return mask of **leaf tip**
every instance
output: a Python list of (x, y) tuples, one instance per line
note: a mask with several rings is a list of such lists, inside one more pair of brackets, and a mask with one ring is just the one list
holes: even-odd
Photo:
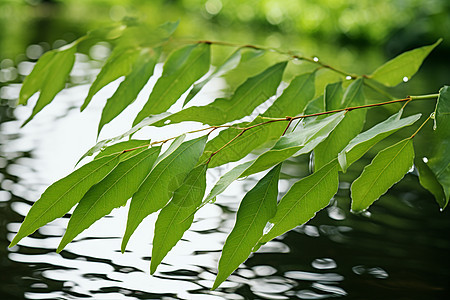
[(219, 280), (217, 276), (211, 289), (211, 291), (214, 291), (223, 281), (224, 280)]
[(153, 275), (156, 271), (158, 265), (152, 262), (154, 261), (152, 259), (150, 266), (150, 274)]

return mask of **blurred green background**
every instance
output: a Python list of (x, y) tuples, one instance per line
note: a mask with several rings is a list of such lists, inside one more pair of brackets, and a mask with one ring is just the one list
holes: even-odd
[(444, 41), (432, 54), (423, 67), (424, 71), (415, 79), (400, 88), (411, 93), (434, 93), (445, 83), (447, 72), (445, 67), (450, 61), (450, 1), (446, 0), (353, 0), (349, 1), (329, 0), (245, 0), (241, 1), (221, 0), (123, 0), (1, 0), (0, 5), (0, 58), (1, 64), (0, 81), (5, 82), (21, 81), (14, 68), (23, 60), (36, 60), (42, 52), (72, 41), (89, 30), (110, 24), (131, 16), (155, 26), (167, 21), (181, 20), (176, 36), (197, 39), (221, 40), (244, 44), (249, 43), (279, 48), (285, 50), (296, 50), (307, 56), (317, 56), (326, 62), (350, 72), (368, 74), (385, 61), (406, 50), (435, 42), (438, 38), (443, 37)]

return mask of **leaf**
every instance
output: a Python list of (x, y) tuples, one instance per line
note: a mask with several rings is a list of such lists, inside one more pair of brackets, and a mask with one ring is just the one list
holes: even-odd
[(431, 193), (432, 193), (441, 209), (445, 209), (446, 205), (448, 204), (448, 200), (445, 195), (443, 188), (437, 179), (435, 175), (429, 167), (428, 164), (424, 163), (421, 159), (415, 159), (415, 166), (418, 172), (419, 181), (421, 185)]
[(160, 50), (145, 49), (141, 51), (140, 55), (137, 59), (136, 62), (131, 71), (121, 83), (115, 93), (107, 101), (102, 113), (98, 129), (98, 134), (99, 134), (104, 125), (108, 123), (118, 115), (137, 98), (138, 95), (153, 74), (154, 69), (160, 54)]
[(439, 140), (435, 153), (429, 159), (428, 165), (435, 175), (437, 180), (443, 187), (445, 195), (445, 207), (449, 200), (450, 194), (450, 89), (447, 85), (440, 89), (435, 111), (435, 125), (434, 123), (435, 132)]
[(28, 99), (35, 93), (40, 91), (39, 97), (34, 107), (30, 116), (22, 125), (23, 128), (32, 118), (54, 99), (54, 98), (65, 86), (67, 79), (75, 61), (75, 55), (77, 48), (77, 42), (75, 42), (59, 49), (47, 52), (40, 58), (32, 72), (25, 79), (19, 95), (19, 104), (27, 104)]
[(278, 182), (281, 166), (281, 164), (274, 168), (256, 184), (256, 186), (247, 193), (240, 204), (237, 214), (235, 226), (226, 240), (219, 263), (218, 274), (212, 288), (214, 290), (242, 263), (246, 260), (263, 234), (264, 227), (271, 218), (275, 215), (277, 208)]
[(303, 224), (315, 216), (318, 211), (326, 207), (338, 189), (339, 178), (338, 177), (338, 163), (334, 160), (329, 163), (319, 170), (295, 183), (284, 196), (278, 204), (276, 214), (270, 221), (273, 225), (270, 231), (263, 236), (259, 243), (264, 244), (276, 237), (294, 228), (299, 225)]
[(77, 164), (86, 157), (91, 156), (96, 153), (100, 151), (109, 144), (119, 141), (135, 133), (144, 127), (148, 126), (163, 119), (171, 113), (164, 113), (159, 115), (150, 117), (145, 119), (135, 126), (130, 129), (124, 133), (113, 138), (102, 140), (92, 147), (81, 156), (77, 163)]
[(370, 164), (365, 167), (362, 173), (351, 185), (351, 192), (352, 202), (351, 207), (353, 211), (362, 211), (366, 209), (389, 189), (392, 185), (401, 180), (404, 176), (412, 167), (414, 159), (414, 151), (411, 139), (406, 139), (381, 151), (377, 154)]
[(325, 102), (325, 111), (335, 110), (338, 109), (342, 108), (342, 106), (341, 102), (343, 98), (344, 92), (342, 86), (342, 82), (335, 82), (337, 83), (332, 83), (327, 85), (325, 88), (324, 96)]
[[(241, 136), (230, 143), (213, 157), (209, 163), (210, 168), (216, 167), (227, 163), (240, 160), (254, 150), (259, 148), (270, 141), (276, 139), (281, 136), (288, 122), (275, 122), (253, 128), (244, 132)], [(205, 161), (209, 158), (211, 154), (232, 140), (236, 136), (241, 133), (242, 129), (232, 128), (228, 128), (228, 129), (221, 131), (218, 136), (211, 140), (206, 146), (205, 151), (200, 160)], [(257, 117), (254, 122), (238, 124), (239, 128), (242, 124), (244, 127), (251, 126), (266, 121), (260, 117)]]
[[(338, 153), (357, 135), (358, 135), (364, 126), (366, 111), (362, 109), (347, 111), (344, 118), (328, 137), (314, 149), (314, 166), (316, 171), (326, 164), (337, 157)], [(358, 79), (351, 84), (347, 89), (344, 95), (341, 103), (341, 107), (348, 107), (351, 105), (360, 105), (364, 104), (364, 97), (362, 88), (363, 86), (363, 79)]]
[(281, 81), (284, 70), (286, 66), (287, 62), (280, 62), (268, 68), (259, 74), (246, 80), (243, 84), (238, 87), (236, 91), (230, 99), (220, 98), (209, 104), (204, 106), (193, 106), (176, 113), (155, 124), (155, 126), (164, 126), (166, 122), (173, 124), (185, 121), (193, 121), (200, 122), (204, 124), (215, 125), (220, 125), (231, 121), (240, 119), (251, 114), (254, 109), (276, 93), (277, 88)]
[(155, 84), (147, 102), (139, 113), (133, 122), (133, 126), (137, 124), (146, 117), (167, 111), (193, 83), (202, 77), (210, 69), (210, 44), (206, 43), (198, 43), (200, 44), (189, 45), (175, 51), (169, 56), (164, 66), (162, 75)]
[(244, 177), (267, 169), (285, 160), (294, 155), (296, 156), (309, 152), (329, 135), (344, 117), (345, 112), (341, 112), (321, 120), (317, 120), (306, 125), (280, 138), (273, 148), (259, 156), (252, 164), (252, 165), (245, 170), (240, 177)]
[[(307, 104), (314, 95), (314, 73), (307, 73), (296, 77), (291, 83), (275, 101), (261, 117), (257, 117), (252, 123), (241, 123), (236, 126), (241, 128), (261, 123), (265, 121), (262, 117), (277, 117), (294, 116), (302, 112)], [(241, 137), (234, 141), (214, 156), (209, 165), (212, 168), (232, 161), (236, 161), (244, 157), (254, 150), (259, 148), (272, 140), (279, 138), (282, 134), (286, 127), (287, 122), (276, 122), (256, 127), (244, 133)], [(220, 132), (218, 136), (210, 141), (206, 146), (204, 154), (201, 159), (202, 161), (208, 159), (211, 153), (219, 149), (240, 133), (240, 129), (230, 128)], [(291, 104), (295, 102), (295, 106)]]
[(153, 240), (153, 244), (151, 260), (150, 272), (153, 274), (160, 263), (167, 254), (183, 236), (184, 232), (188, 230), (193, 221), (196, 209), (200, 204), (205, 192), (206, 186), (206, 176), (207, 164), (201, 164), (192, 170), (186, 177), (183, 183), (174, 193), (173, 198), (161, 211), (158, 216), (155, 226), (155, 232)]
[[(310, 102), (308, 104), (305, 109), (305, 114), (308, 115), (318, 113), (326, 111), (325, 110), (324, 96), (322, 95), (315, 98)], [(306, 120), (306, 121), (311, 120), (313, 120), (313, 117), (311, 117)]]
[(418, 114), (401, 119), (400, 118), (404, 110), (400, 110), (399, 112), (391, 116), (383, 122), (377, 124), (368, 130), (358, 135), (353, 139), (350, 142), (338, 155), (338, 161), (343, 171), (345, 172), (349, 166), (360, 158), (377, 143), (398, 130), (404, 127), (409, 126), (416, 122), (422, 115)]
[(121, 49), (115, 48), (110, 57), (106, 60), (105, 64), (100, 71), (90, 88), (88, 94), (83, 103), (80, 109), (82, 111), (86, 108), (91, 101), (94, 95), (104, 87), (108, 84), (122, 76), (127, 76), (132, 71), (132, 67), (135, 63), (139, 55), (140, 49), (134, 48), (119, 48)]
[(166, 205), (175, 190), (179, 188), (186, 176), (196, 164), (199, 158), (202, 153), (207, 139), (207, 135), (199, 138), (185, 142), (163, 159), (157, 161), (154, 167), (137, 192), (133, 196), (130, 206), (128, 217), (126, 231), (122, 243), (122, 252), (124, 252), (129, 239), (143, 219), (152, 213), (157, 211)]
[(212, 79), (221, 76), (230, 70), (235, 68), (239, 63), (242, 57), (241, 52), (241, 48), (238, 48), (229, 56), (225, 62), (214, 70), (208, 77), (201, 81), (193, 85), (193, 87), (190, 91), (185, 100), (183, 106), (184, 106), (190, 102), (205, 85)]
[[(121, 154), (120, 160), (123, 161), (147, 149), (145, 146), (149, 146), (151, 140), (129, 140), (112, 145), (107, 147), (98, 154), (93, 160), (97, 159), (114, 154)], [(123, 153), (124, 150), (128, 150), (130, 149), (136, 149), (134, 150)]]
[(88, 191), (90, 187), (104, 178), (120, 161), (119, 155), (112, 155), (91, 162), (76, 170), (67, 176), (52, 184), (41, 196), (34, 204), (27, 215), (18, 232), (11, 243), (10, 247), (14, 246), (24, 237), (29, 235), (39, 228), (56, 219), (63, 216), (77, 203), (82, 199), (83, 195)]
[(155, 164), (156, 165), (170, 155), (182, 145), (186, 137), (186, 134), (181, 134), (183, 135), (178, 136), (171, 144), (167, 150), (161, 155), (158, 158)]
[(253, 161), (249, 161), (235, 167), (220, 178), (203, 202), (202, 205), (207, 203), (211, 201), (224, 191), (225, 191), (228, 186), (236, 180), (241, 177), (242, 173), (253, 163)]
[(435, 47), (441, 43), (442, 39), (440, 39), (432, 45), (425, 46), (412, 50), (403, 53), (392, 59), (381, 66), (374, 71), (369, 77), (376, 80), (381, 83), (387, 86), (392, 87), (402, 82), (405, 77), (409, 80), (419, 69), (423, 61)]
[(289, 85), (267, 110), (262, 116), (267, 117), (278, 117), (295, 116), (303, 112), (308, 103), (311, 101), (315, 93), (315, 72), (302, 74), (294, 78)]
[(79, 234), (86, 229), (91, 226), (94, 222), (107, 215), (115, 208), (125, 205), (127, 201), (139, 187), (150, 171), (162, 147), (155, 147), (146, 150), (139, 154), (121, 163), (99, 183), (90, 188), (88, 192), (84, 195), (75, 209), (71, 217), (66, 231), (58, 247), (57, 252), (59, 252)]

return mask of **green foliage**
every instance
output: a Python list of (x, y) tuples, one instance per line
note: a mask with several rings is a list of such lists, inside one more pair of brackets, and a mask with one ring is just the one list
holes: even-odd
[(444, 209), (448, 203), (450, 195), (450, 89), (448, 86), (444, 86), (440, 91), (434, 115), (435, 122), (434, 127), (435, 132), (438, 137), (439, 142), (436, 150), (432, 157), (429, 160), (429, 166), (435, 175), (437, 180), (444, 189), (445, 196), (445, 200), (441, 206)]
[(415, 49), (404, 53), (394, 58), (378, 68), (369, 76), (374, 79), (387, 86), (395, 86), (405, 80), (408, 80), (417, 72), (423, 61), (434, 48), (441, 43), (442, 39), (431, 45)]
[(115, 208), (125, 205), (127, 201), (140, 186), (150, 170), (158, 156), (160, 151), (160, 147), (154, 147), (140, 153), (129, 159), (120, 163), (112, 172), (101, 181), (89, 189), (80, 201), (73, 213), (70, 219), (67, 229), (57, 250), (60, 251), (80, 233), (99, 219), (109, 214)]
[(213, 289), (217, 288), (241, 263), (245, 261), (252, 251), (263, 234), (263, 230), (267, 222), (275, 215), (277, 208), (278, 180), (281, 168), (281, 164), (274, 168), (264, 177), (257, 183), (255, 187), (248, 192), (242, 200), (237, 213), (235, 226), (226, 240), (219, 263), (219, 272), (213, 286)]
[[(373, 88), (367, 78), (389, 87), (413, 76), (429, 53), (439, 42), (402, 54), (380, 67), (371, 76), (351, 74), (307, 57), (263, 47), (206, 41), (182, 42), (169, 39), (177, 24), (168, 23), (154, 30), (138, 24), (126, 24), (89, 34), (63, 49), (49, 52), (43, 55), (23, 84), (18, 103), (25, 105), (33, 93), (40, 92), (39, 99), (27, 123), (62, 90), (73, 64), (77, 45), (87, 40), (103, 38), (112, 41), (115, 47), (93, 83), (81, 108), (85, 109), (99, 90), (120, 77), (126, 77), (104, 107), (98, 128), (98, 132), (132, 103), (151, 77), (158, 62), (164, 62), (163, 70), (143, 108), (135, 118), (132, 128), (120, 135), (100, 141), (86, 152), (79, 160), (93, 156), (92, 160), (49, 187), (36, 202), (25, 219), (11, 246), (47, 223), (66, 214), (77, 203), (59, 247), (59, 252), (80, 233), (116, 208), (123, 206), (131, 199), (121, 249), (123, 253), (131, 236), (147, 215), (160, 211), (155, 228), (150, 273), (154, 273), (161, 262), (192, 224), (196, 211), (216, 198), (237, 180), (272, 168), (241, 200), (234, 227), (224, 245), (214, 288), (218, 287), (248, 256), (262, 245), (292, 229), (307, 222), (330, 203), (339, 186), (339, 172), (352, 168), (357, 171), (354, 162), (364, 156), (371, 156), (376, 144), (419, 120), (420, 114), (402, 117), (412, 101), (438, 98), (435, 113), (419, 126), (414, 134), (399, 142), (387, 141), (391, 146), (379, 151), (351, 186), (352, 211), (366, 210), (412, 168), (414, 159), (413, 139), (431, 117), (436, 121), (434, 135), (439, 144), (427, 154), (428, 160), (415, 159), (420, 183), (433, 194), (442, 209), (446, 207), (450, 193), (450, 170), (449, 121), (450, 95), (448, 86), (441, 89), (439, 95), (412, 96), (387, 102), (368, 104), (365, 88)], [(313, 152), (314, 171), (295, 182), (277, 204), (279, 179), (284, 160)], [(187, 105), (213, 77), (241, 76), (237, 88), (225, 97), (211, 100), (208, 104), (167, 112), (168, 108)], [(160, 127), (186, 121), (202, 123), (200, 129), (158, 141), (130, 139), (132, 135), (146, 126)], [(369, 109), (403, 101), (404, 108), (363, 132)], [(236, 166), (220, 178), (205, 198), (207, 170), (236, 161)], [(210, 65), (214, 47), (232, 47), (229, 55), (213, 70)], [(320, 69), (324, 69), (334, 76), (324, 76)], [(161, 148), (170, 142), (170, 146), (160, 155)], [(192, 140), (193, 132), (201, 136)], [(302, 68), (308, 64), (308, 73)]]
[(120, 161), (120, 154), (105, 157), (91, 162), (85, 165), (64, 178), (54, 183), (43, 193), (41, 197), (32, 207), (11, 244), (15, 245), (24, 237), (32, 233), (40, 227), (58, 218), (63, 216), (76, 204), (81, 200), (86, 192), (95, 184), (102, 180)]
[(260, 243), (265, 243), (282, 234), (294, 228), (299, 225), (306, 223), (309, 219), (313, 218), (318, 211), (326, 207), (329, 203), (331, 199), (337, 191), (339, 182), (338, 173), (338, 163), (334, 160), (329, 163), (319, 170), (295, 183), (283, 197), (277, 207), (276, 215), (270, 221), (274, 226), (261, 238)]
[(147, 116), (157, 114), (164, 112), (174, 104), (178, 99), (189, 87), (209, 70), (210, 64), (210, 44), (195, 44), (186, 46), (172, 53), (168, 58), (164, 67), (163, 74), (158, 80), (153, 89), (149, 99), (134, 121), (133, 125), (137, 124)]
[(378, 153), (369, 165), (365, 167), (363, 173), (352, 183), (351, 190), (352, 203), (351, 208), (355, 211), (361, 211), (366, 209), (376, 200), (382, 195), (394, 184), (402, 179), (406, 173), (410, 170), (413, 165), (414, 157), (414, 151), (411, 139), (406, 139), (394, 145), (383, 150)]
[(131, 236), (143, 219), (152, 213), (164, 207), (171, 198), (174, 191), (180, 187), (185, 177), (198, 161), (206, 143), (207, 137), (205, 136), (185, 142), (173, 149), (168, 149), (169, 154), (164, 154), (156, 163), (154, 168), (148, 174), (145, 180), (133, 196), (130, 205), (126, 230), (122, 244), (122, 252), (125, 251), (126, 246)]
[(204, 195), (206, 187), (206, 178), (207, 164), (201, 164), (192, 170), (186, 177), (182, 185), (174, 192), (172, 200), (162, 209), (158, 216), (155, 226), (155, 232), (152, 244), (160, 246), (152, 248), (152, 257), (150, 269), (152, 275), (162, 260), (170, 250), (182, 237), (184, 232), (188, 230), (194, 219), (194, 214), (197, 208), (200, 204)]
[(75, 42), (63, 48), (45, 53), (36, 65), (32, 72), (25, 80), (19, 96), (19, 104), (27, 104), (28, 99), (39, 90), (40, 94), (38, 99), (29, 118), (24, 122), (23, 126), (33, 119), (34, 116), (53, 100), (57, 93), (59, 93), (65, 86), (66, 81), (74, 64), (75, 60), (76, 47), (77, 43)]
[(416, 122), (421, 116), (421, 114), (417, 114), (406, 118), (400, 119), (403, 112), (403, 109), (391, 116), (386, 120), (378, 124), (366, 131), (358, 135), (348, 143), (348, 144), (338, 155), (339, 164), (344, 172), (346, 171), (349, 166), (360, 158), (377, 143), (403, 127), (409, 126)]

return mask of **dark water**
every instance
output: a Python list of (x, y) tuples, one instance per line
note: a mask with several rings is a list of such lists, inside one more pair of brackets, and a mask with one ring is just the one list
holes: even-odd
[[(343, 181), (331, 206), (319, 213), (314, 219), (264, 246), (247, 260), (217, 291), (211, 292), (221, 248), (234, 223), (235, 212), (245, 192), (250, 189), (258, 177), (252, 177), (234, 184), (213, 204), (207, 206), (199, 212), (191, 229), (167, 257), (154, 277), (149, 275), (149, 264), (155, 216), (147, 217), (131, 241), (128, 253), (121, 254), (119, 248), (126, 221), (127, 208), (115, 209), (112, 215), (96, 223), (58, 255), (55, 250), (67, 224), (68, 217), (54, 221), (11, 249), (7, 247), (29, 208), (48, 185), (71, 171), (76, 160), (95, 141), (95, 129), (101, 101), (82, 114), (73, 108), (87, 91), (86, 86), (75, 87), (62, 92), (49, 109), (36, 118), (30, 126), (19, 129), (21, 123), (29, 112), (29, 108), (13, 109), (11, 104), (18, 91), (18, 86), (9, 86), (7, 92), (3, 89), (0, 113), (0, 299), (307, 299), (326, 299), (338, 297), (353, 299), (445, 299), (450, 290), (450, 263), (448, 258), (450, 251), (450, 220), (448, 211), (440, 212), (432, 197), (418, 186), (417, 178), (410, 173), (363, 216), (349, 213), (349, 185)], [(307, 157), (285, 163), (279, 192), (284, 193), (299, 174), (307, 172)], [(213, 170), (209, 176), (209, 183), (213, 183), (224, 170)], [(115, 126), (122, 127), (132, 110), (120, 117)], [(100, 98), (112, 92), (114, 87), (109, 87)], [(144, 100), (149, 91), (140, 96)], [(164, 133), (152, 132), (152, 136)]]

